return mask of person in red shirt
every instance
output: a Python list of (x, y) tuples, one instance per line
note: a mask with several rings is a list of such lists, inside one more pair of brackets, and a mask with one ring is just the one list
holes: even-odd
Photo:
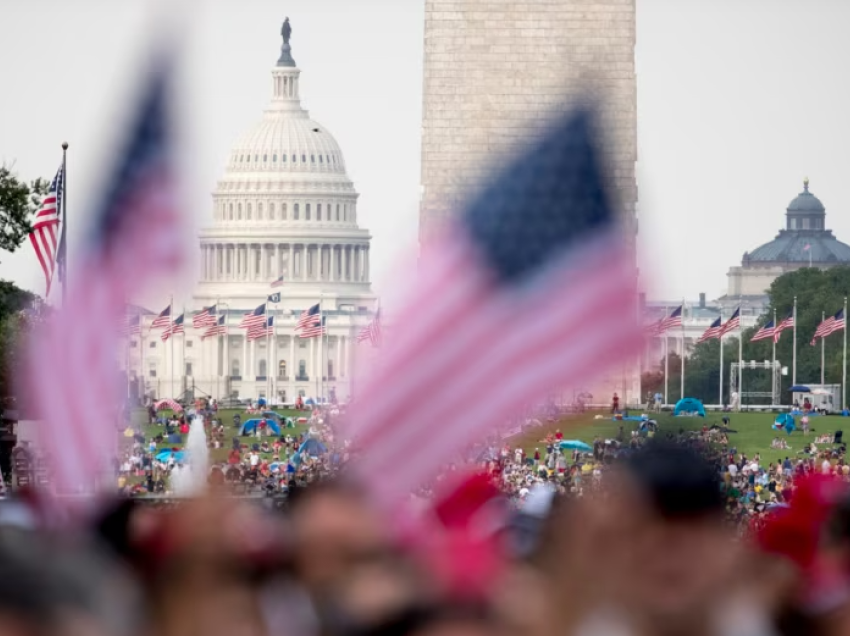
[(612, 402), (612, 414), (618, 413), (619, 411), (619, 397), (616, 391), (613, 395)]
[(557, 431), (556, 429), (555, 438), (558, 442), (559, 441), (563, 440), (563, 433), (562, 433), (559, 428)]

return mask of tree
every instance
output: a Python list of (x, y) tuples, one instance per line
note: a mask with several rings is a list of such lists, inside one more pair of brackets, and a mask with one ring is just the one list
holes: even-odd
[(0, 250), (11, 252), (15, 251), (22, 243), (31, 230), (30, 219), (40, 204), (43, 197), (49, 189), (49, 183), (43, 179), (37, 179), (28, 184), (20, 180), (12, 171), (10, 167), (3, 165), (0, 169)]
[(0, 400), (7, 402), (15, 393), (14, 379), (21, 375), (24, 364), (21, 347), (32, 327), (47, 316), (49, 309), (42, 299), (30, 292), (20, 289), (11, 281), (0, 280)]

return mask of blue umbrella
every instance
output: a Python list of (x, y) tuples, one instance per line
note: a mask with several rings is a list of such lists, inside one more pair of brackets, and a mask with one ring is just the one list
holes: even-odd
[(591, 452), (593, 451), (592, 447), (585, 443), (579, 440), (564, 440), (559, 443), (559, 448), (562, 450), (577, 450), (583, 452)]

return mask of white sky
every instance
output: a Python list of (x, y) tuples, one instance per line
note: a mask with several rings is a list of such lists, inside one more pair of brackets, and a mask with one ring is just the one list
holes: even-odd
[[(850, 192), (843, 177), (850, 169), (850, 100), (844, 64), (850, 52), (845, 26), (850, 23), (850, 1), (831, 0), (638, 0), (638, 91), (640, 243), (644, 270), (652, 275), (652, 297), (692, 298), (704, 290), (711, 298), (725, 292), (725, 271), (747, 251), (771, 239), (783, 224), (785, 208), (808, 175), (812, 190), (827, 206), (827, 224), (841, 238), (850, 242)], [(211, 192), (237, 136), (258, 119), (270, 96), (269, 71), (279, 52), (281, 20), (288, 15), (293, 25), (293, 54), (302, 71), (302, 103), (339, 141), (360, 197), (359, 221), (373, 232), (372, 269), (378, 291), (399, 257), (415, 243), (418, 220), (422, 74), (423, 0), (195, 0), (180, 0), (194, 15), (189, 24), (181, 100), (191, 144), (188, 200), (199, 225), (211, 220)], [(69, 141), (69, 210), (74, 219), (72, 235), (81, 230), (103, 179), (132, 96), (139, 87), (154, 0), (3, 0), (0, 4), (0, 162), (13, 163), (22, 178), (51, 177), (59, 164), (62, 140)], [(26, 244), (13, 255), (0, 254), (0, 275), (42, 294), (44, 284), (32, 250)]]

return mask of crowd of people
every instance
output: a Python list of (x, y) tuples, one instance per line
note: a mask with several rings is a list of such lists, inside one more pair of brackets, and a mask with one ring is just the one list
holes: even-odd
[[(523, 634), (527, 636), (684, 634), (738, 636), (850, 633), (850, 473), (844, 445), (820, 435), (778, 463), (737, 452), (728, 415), (720, 422), (684, 431), (624, 421), (612, 438), (597, 437), (587, 448), (564, 449), (561, 429), (542, 435), (535, 446), (522, 448), (496, 433), (451, 457), (432, 481), (412, 492), (405, 512), (380, 509), (349, 469), (358, 457), (357, 444), (339, 438), (331, 410), (310, 412), (307, 429), (236, 439), (226, 459), (211, 464), (206, 494), (166, 509), (149, 505), (150, 497), (120, 497), (80, 516), (77, 524), (53, 524), (42, 499), (28, 495), (0, 505), (0, 634), (200, 635), (271, 634), (338, 636)], [(158, 492), (143, 475), (162, 473), (162, 492), (169, 492), (167, 473), (180, 464), (180, 459), (156, 460), (157, 439), (133, 439), (118, 467), (121, 477), (137, 484), (121, 493)], [(287, 501), (281, 510), (233, 496), (233, 485), (247, 480), (262, 492), (269, 485)], [(226, 429), (213, 409), (202, 409), (211, 451)], [(185, 432), (189, 421), (176, 417), (163, 427)], [(303, 448), (308, 438), (317, 441), (310, 453)]]

